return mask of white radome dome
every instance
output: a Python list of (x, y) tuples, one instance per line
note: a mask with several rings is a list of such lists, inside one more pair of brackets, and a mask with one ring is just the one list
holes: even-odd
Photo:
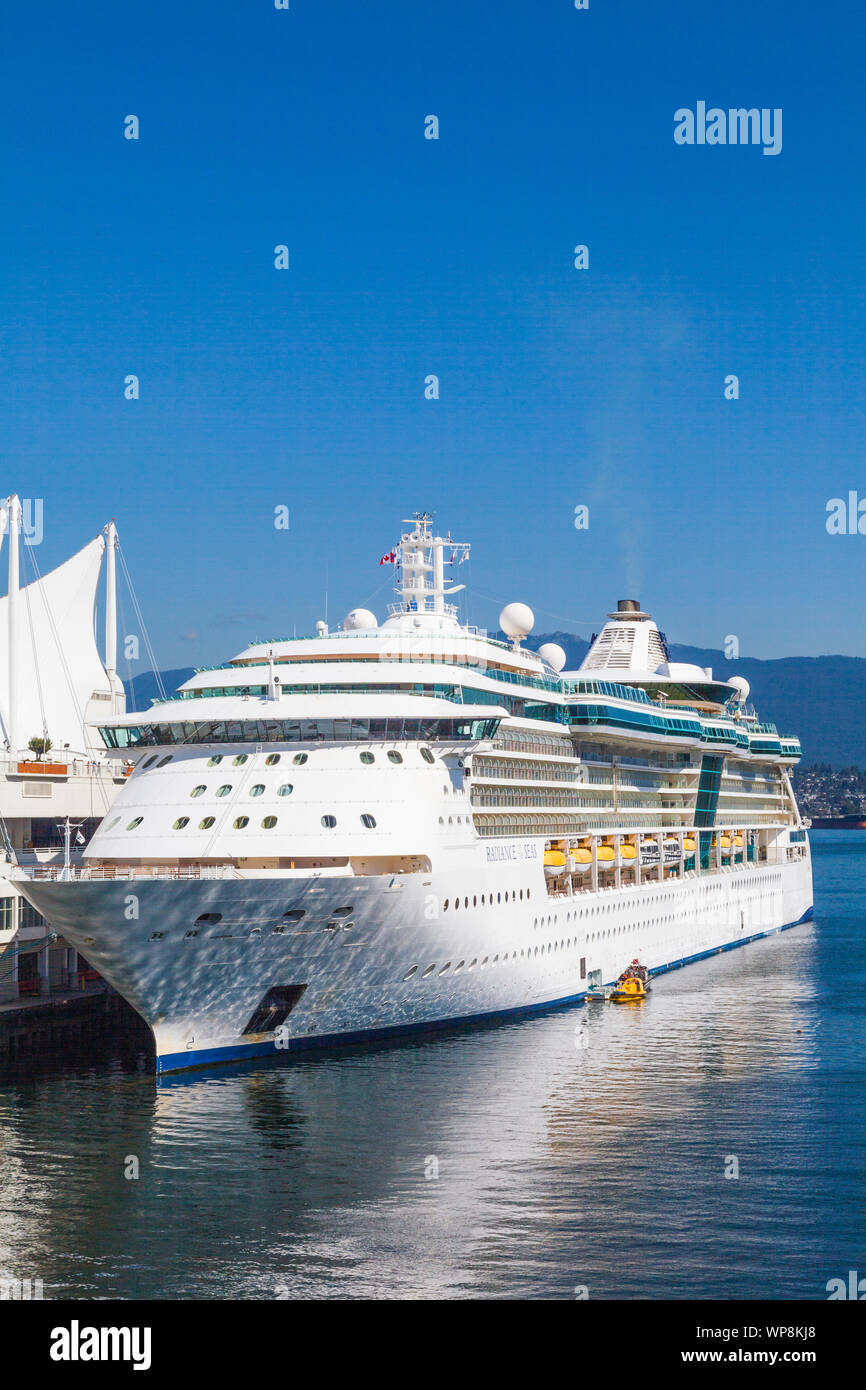
[(557, 673), (561, 672), (565, 665), (567, 657), (565, 652), (559, 644), (551, 643), (545, 643), (538, 650), (538, 655)]
[(344, 631), (357, 631), (368, 630), (377, 628), (378, 624), (375, 614), (365, 608), (358, 608), (350, 611), (344, 621)]
[(733, 687), (738, 693), (738, 704), (744, 705), (750, 694), (750, 684), (744, 677), (735, 675), (729, 679), (728, 684)]
[(531, 631), (534, 625), (534, 615), (531, 609), (526, 605), (515, 601), (505, 606), (499, 616), (500, 628), (511, 638), (523, 638)]

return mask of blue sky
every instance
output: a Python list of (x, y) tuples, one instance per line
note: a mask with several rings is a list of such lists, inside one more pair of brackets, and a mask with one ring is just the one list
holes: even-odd
[[(0, 65), (0, 423), (1, 492), (45, 499), (44, 571), (114, 516), (163, 667), (225, 659), (252, 637), (311, 632), (328, 592), (331, 623), (365, 601), (382, 615), (390, 595), (377, 559), (397, 541), (400, 519), (424, 508), (472, 546), (466, 616), (493, 627), (502, 603), (519, 598), (535, 608), (538, 629), (567, 628), (587, 637), (620, 596), (639, 596), (673, 640), (714, 647), (736, 633), (744, 656), (866, 652), (865, 538), (826, 534), (826, 501), (866, 487), (862, 51), (866, 19), (854, 3), (648, 3), (596, 0), (582, 13), (568, 0), (444, 0), (433, 6), (386, 0), (294, 0), (284, 13), (267, 0), (127, 6), (51, 2), (6, 11)], [(783, 108), (783, 150), (675, 145), (674, 110), (707, 105)], [(590, 505), (590, 529), (574, 530), (574, 505)], [(589, 245), (590, 269), (574, 270), (572, 247)], [(124, 400), (126, 374), (140, 376), (141, 400)], [(273, 269), (276, 244), (290, 246), (290, 270)], [(272, 526), (278, 504), (290, 507), (289, 533)], [(142, 123), (138, 142), (122, 138), (128, 113)], [(424, 378), (439, 375), (440, 400), (424, 400)], [(424, 140), (426, 115), (439, 115), (440, 140)], [(740, 400), (724, 400), (727, 374), (739, 376)]]

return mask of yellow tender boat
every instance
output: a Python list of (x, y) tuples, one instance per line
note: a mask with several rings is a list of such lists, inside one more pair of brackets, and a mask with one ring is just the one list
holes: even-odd
[(633, 1002), (645, 999), (647, 995), (646, 989), (641, 979), (630, 977), (617, 984), (609, 996), (610, 1002)]

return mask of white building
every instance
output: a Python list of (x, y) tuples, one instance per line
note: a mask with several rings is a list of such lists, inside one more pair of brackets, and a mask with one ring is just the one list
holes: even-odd
[[(84, 964), (62, 937), (50, 942), (50, 930), (41, 915), (17, 893), (13, 879), (20, 866), (64, 863), (64, 822), (72, 822), (70, 859), (79, 858), (81, 847), (97, 827), (125, 780), (124, 766), (107, 761), (94, 725), (125, 710), (125, 692), (116, 671), (116, 531), (114, 524), (55, 569), (40, 577), (36, 552), (22, 525), (22, 507), (17, 495), (0, 502), (0, 546), (7, 545), (8, 589), (0, 601), (0, 1002), (75, 986)], [(103, 558), (107, 556), (105, 606), (105, 661), (100, 657), (95, 634), (96, 601)], [(22, 557), (30, 570), (33, 578), (22, 583)]]

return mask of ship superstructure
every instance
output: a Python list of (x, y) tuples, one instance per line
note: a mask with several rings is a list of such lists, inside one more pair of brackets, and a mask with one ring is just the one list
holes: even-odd
[(531, 652), (523, 645), (534, 620), (524, 604), (509, 604), (500, 615), (506, 642), (459, 622), (450, 600), (468, 546), (436, 533), (423, 513), (407, 523), (398, 546), (383, 559), (397, 566), (397, 600), (381, 625), (368, 609), (352, 610), (340, 631), (252, 644), (224, 666), (197, 672), (169, 701), (100, 722), (103, 739), (117, 757), (136, 757), (135, 768), (69, 882), (40, 869), (22, 889), (88, 956), (153, 1026), (160, 1071), (292, 1047), (530, 1009), (581, 998), (591, 982), (612, 980), (635, 955), (656, 971), (802, 921), (812, 907), (809, 841), (788, 780), (801, 748), (749, 710), (747, 682), (714, 680), (711, 670), (671, 662), (664, 636), (635, 600), (620, 601), (575, 672), (553, 643)]

